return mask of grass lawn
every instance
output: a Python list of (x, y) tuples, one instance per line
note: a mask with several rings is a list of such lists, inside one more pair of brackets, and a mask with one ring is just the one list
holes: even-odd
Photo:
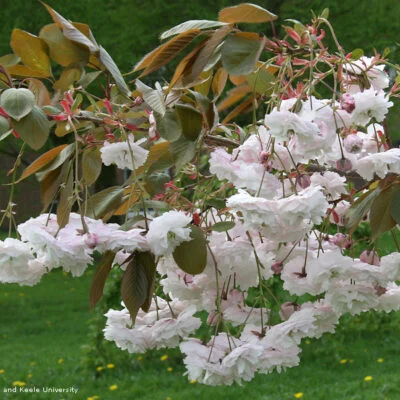
[[(400, 399), (400, 314), (382, 315), (362, 314), (356, 321), (347, 319), (336, 335), (325, 335), (321, 340), (303, 341), (302, 365), (280, 374), (276, 373), (256, 377), (252, 382), (242, 386), (220, 387), (206, 387), (197, 383), (189, 383), (183, 375), (184, 368), (175, 351), (158, 351), (140, 356), (126, 354), (110, 346), (111, 352), (101, 371), (83, 369), (81, 361), (83, 357), (81, 346), (88, 341), (88, 321), (92, 315), (88, 309), (88, 293), (92, 269), (81, 278), (75, 279), (59, 271), (54, 271), (44, 277), (42, 282), (34, 288), (21, 287), (14, 285), (0, 285), (0, 399), (87, 399), (96, 395), (100, 399), (152, 400), (221, 399), (281, 400), (298, 398), (317, 400), (341, 399), (350, 400)], [(3, 388), (12, 386), (15, 381), (26, 382), (25, 388), (35, 387), (52, 387), (67, 388), (73, 386), (80, 389), (76, 395), (68, 393), (4, 393)]]

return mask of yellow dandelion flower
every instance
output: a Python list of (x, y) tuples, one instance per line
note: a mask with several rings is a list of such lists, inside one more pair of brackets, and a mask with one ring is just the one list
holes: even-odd
[(297, 392), (299, 393), (295, 393), (293, 396), (297, 399), (299, 399), (303, 398), (303, 393), (301, 392)]
[(137, 359), (137, 361), (142, 361), (143, 360), (143, 356), (138, 356)]
[(173, 370), (173, 368), (172, 367), (168, 367), (167, 370), (168, 372), (172, 372)]
[(63, 360), (65, 359), (62, 358), (58, 359), (57, 363), (60, 364), (61, 364), (65, 361)]
[(107, 364), (107, 368), (110, 369), (115, 368), (115, 365), (113, 364)]
[(165, 354), (161, 356), (160, 359), (162, 361), (164, 361), (168, 359), (168, 355), (166, 354)]
[(382, 358), (378, 358), (377, 361), (379, 363), (381, 363), (385, 360)]
[(104, 368), (102, 366), (98, 366), (96, 369), (97, 372), (101, 372)]
[(14, 386), (17, 386), (22, 387), (26, 385), (26, 383), (22, 381), (15, 381), (11, 384)]
[(4, 374), (5, 372), (5, 370), (4, 369), (0, 369), (0, 374)]
[(32, 378), (32, 374), (28, 374), (27, 377), (28, 379)]
[(197, 381), (196, 379), (192, 379), (191, 381), (190, 379), (190, 384), (194, 384), (198, 382)]
[(306, 344), (308, 345), (312, 342), (310, 340), (306, 340), (305, 343)]
[(112, 384), (109, 388), (109, 390), (114, 391), (118, 389), (118, 387), (115, 383), (113, 386)]
[(87, 400), (96, 400), (100, 399), (100, 397), (96, 395), (94, 396), (88, 397)]
[(366, 376), (364, 379), (364, 381), (370, 381), (374, 378), (371, 376)]
[(340, 364), (345, 364), (349, 361), (346, 359), (342, 359), (338, 362), (340, 362)]

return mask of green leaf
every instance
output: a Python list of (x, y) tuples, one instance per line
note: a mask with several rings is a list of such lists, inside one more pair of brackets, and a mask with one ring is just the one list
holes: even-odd
[(177, 113), (176, 113), (175, 109), (167, 109), (163, 117), (157, 113), (155, 116), (157, 124), (157, 128), (158, 132), (161, 137), (169, 142), (172, 142), (179, 139), (182, 134), (182, 129), (178, 119)]
[(130, 96), (131, 92), (128, 87), (119, 69), (112, 58), (106, 50), (101, 46), (100, 47), (99, 59), (102, 63), (111, 74), (115, 81), (118, 87), (126, 96)]
[(391, 214), (392, 218), (396, 221), (397, 224), (400, 224), (400, 191), (398, 190), (396, 190), (393, 195), (393, 197), (391, 205)]
[(221, 209), (226, 207), (226, 200), (222, 198), (208, 198), (210, 199), (206, 199), (205, 204), (208, 206), (213, 207), (217, 209)]
[(113, 186), (99, 192), (90, 197), (88, 201), (84, 204), (83, 208), (87, 210), (86, 216), (96, 219), (108, 217), (110, 213), (111, 214), (122, 204), (123, 200), (124, 189), (117, 186)]
[(92, 280), (89, 299), (90, 303), (90, 309), (93, 310), (96, 305), (103, 295), (104, 288), (106, 280), (111, 270), (113, 261), (115, 257), (115, 253), (111, 251), (106, 251), (98, 264), (98, 266)]
[(218, 111), (216, 106), (214, 102), (213, 102), (207, 97), (195, 91), (190, 91), (194, 96), (199, 107), (200, 108), (206, 122), (208, 131), (214, 130), (217, 125), (219, 121)]
[(0, 116), (0, 137), (6, 133), (8, 133), (10, 130), (10, 125), (6, 117)]
[(187, 31), (193, 29), (207, 29), (216, 27), (220, 27), (226, 25), (226, 23), (218, 21), (202, 20), (189, 20), (174, 27), (164, 32), (160, 35), (160, 39), (163, 40), (171, 36), (179, 34)]
[(50, 128), (51, 124), (48, 120), (46, 115), (39, 107), (35, 106), (30, 113), (20, 120), (13, 121), (14, 128), (23, 140), (26, 143), (34, 150), (40, 149), (46, 142), (49, 135)]
[(69, 89), (76, 82), (80, 80), (84, 72), (83, 66), (79, 64), (72, 64), (64, 69), (59, 79), (55, 82), (53, 86), (55, 90), (59, 90), (63, 93)]
[(12, 54), (8, 54), (4, 56), (0, 57), (0, 65), (1, 65), (6, 68), (9, 67), (16, 65), (21, 61), (21, 58), (17, 55), (13, 53)]
[(187, 273), (192, 275), (199, 274), (203, 271), (206, 265), (207, 261), (207, 253), (206, 240), (200, 228), (196, 226), (192, 225), (190, 237), (191, 235), (192, 240), (183, 242), (178, 246), (175, 249), (173, 253), (173, 257), (180, 269)]
[(18, 121), (29, 114), (35, 106), (35, 97), (33, 93), (29, 90), (24, 88), (14, 89), (16, 88), (11, 88), (5, 90), (2, 94), (0, 100), (0, 105), (7, 114), (14, 119)]
[(346, 213), (344, 218), (345, 222), (345, 227), (351, 231), (349, 232), (353, 232), (362, 219), (369, 211), (374, 200), (381, 194), (381, 189), (378, 185), (376, 188), (372, 189), (365, 193), (361, 196), (354, 202)]
[(328, 19), (329, 17), (329, 8), (325, 8), (321, 13), (320, 17), (321, 16), (323, 18)]
[(215, 223), (212, 227), (212, 230), (218, 232), (224, 232), (229, 230), (235, 227), (235, 222), (233, 221), (224, 221), (223, 222), (219, 222)]
[(123, 276), (121, 286), (121, 293), (122, 299), (126, 307), (129, 311), (132, 321), (134, 322), (140, 308), (147, 312), (150, 306), (154, 287), (155, 275), (155, 267), (154, 256), (148, 252), (141, 253), (139, 252), (135, 252), (132, 260), (128, 265)]
[(54, 61), (62, 66), (66, 67), (69, 65), (81, 62), (85, 64), (89, 61), (89, 52), (87, 48), (76, 44), (66, 38), (63, 34), (61, 29), (55, 23), (44, 26), (39, 33), (39, 37), (45, 41), (49, 49), (49, 55)]
[(83, 75), (77, 83), (79, 85), (85, 88), (86, 88), (100, 76), (103, 72), (104, 71), (93, 71), (95, 72), (84, 73)]
[(141, 92), (142, 96), (144, 100), (150, 107), (150, 108), (158, 113), (163, 117), (166, 112), (166, 107), (163, 93), (160, 91), (149, 87), (139, 80), (136, 80), (136, 86), (139, 92)]
[(351, 53), (351, 60), (357, 60), (361, 58), (363, 55), (364, 57), (364, 51), (362, 49), (358, 48), (354, 50)]
[(73, 203), (73, 190), (74, 186), (73, 185), (73, 168), (67, 168), (66, 171), (67, 176), (64, 183), (61, 188), (60, 196), (59, 201), (57, 207), (57, 222), (60, 228), (65, 227), (69, 220), (69, 216), (72, 209)]
[(162, 142), (156, 144), (151, 147), (147, 158), (144, 167), (148, 174), (150, 174), (158, 170), (165, 170), (171, 167), (174, 164), (169, 144), (168, 142)]
[(224, 68), (232, 75), (247, 75), (251, 73), (255, 70), (257, 62), (263, 48), (263, 42), (257, 34), (246, 32), (239, 32), (241, 33), (232, 34), (227, 37), (221, 49), (222, 63)]
[(377, 237), (396, 226), (396, 222), (392, 216), (392, 203), (394, 192), (394, 187), (390, 187), (380, 193), (378, 197), (376, 197), (371, 206), (370, 215), (369, 215), (372, 239), (378, 238)]
[(179, 122), (181, 126), (181, 130), (185, 138), (194, 141), (198, 138), (201, 132), (203, 124), (202, 114), (195, 108), (189, 105), (183, 104), (176, 104), (175, 108)]
[(275, 76), (264, 68), (260, 67), (257, 71), (246, 76), (246, 78), (253, 91), (261, 95), (265, 95), (272, 91), (274, 82), (275, 80)]
[(219, 13), (219, 21), (230, 23), (258, 23), (269, 22), (277, 19), (278, 17), (274, 14), (263, 8), (257, 5), (249, 3), (243, 3), (236, 6), (229, 7), (222, 9)]
[(196, 153), (196, 149), (197, 145), (196, 142), (191, 141), (186, 139), (185, 137), (181, 137), (181, 138), (171, 143), (170, 142), (170, 147), (176, 167), (179, 170), (182, 166), (191, 161), (192, 161)]
[(82, 158), (82, 175), (86, 185), (91, 185), (96, 182), (101, 173), (102, 167), (102, 163), (100, 151), (97, 149), (88, 149), (83, 153)]

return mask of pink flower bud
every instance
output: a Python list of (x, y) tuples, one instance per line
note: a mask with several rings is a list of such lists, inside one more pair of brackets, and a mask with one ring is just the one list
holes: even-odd
[(98, 242), (98, 237), (96, 234), (92, 233), (88, 233), (85, 238), (84, 241), (85, 245), (89, 247), (90, 249), (94, 249), (97, 246)]
[(352, 246), (353, 242), (353, 241), (350, 236), (346, 235), (342, 233), (337, 233), (331, 238), (329, 239), (330, 243), (334, 244), (339, 247), (343, 249), (348, 249)]
[(356, 153), (360, 152), (363, 146), (363, 141), (359, 136), (352, 134), (351, 134), (344, 138), (344, 147), (348, 152), (352, 153)]
[(303, 189), (305, 189), (310, 186), (311, 182), (311, 180), (310, 176), (306, 175), (300, 175), (297, 179), (297, 184)]
[(282, 320), (286, 320), (296, 311), (300, 309), (300, 306), (295, 303), (291, 302), (284, 302), (280, 307), (280, 309), (279, 314)]
[(364, 250), (360, 255), (360, 261), (367, 263), (371, 265), (380, 266), (380, 259), (378, 255), (375, 251), (369, 250)]
[(261, 151), (260, 154), (260, 160), (262, 164), (268, 163), (267, 162), (270, 156), (270, 153), (269, 152)]
[(355, 108), (355, 101), (354, 97), (350, 94), (349, 93), (345, 93), (341, 96), (340, 101), (340, 105), (342, 109), (349, 113), (351, 113)]
[(283, 263), (280, 261), (276, 261), (272, 264), (271, 268), (274, 273), (277, 274), (281, 273), (283, 269)]
[(343, 158), (345, 159), (339, 159), (336, 163), (336, 168), (340, 171), (344, 172), (349, 171), (352, 169), (352, 164), (350, 160)]

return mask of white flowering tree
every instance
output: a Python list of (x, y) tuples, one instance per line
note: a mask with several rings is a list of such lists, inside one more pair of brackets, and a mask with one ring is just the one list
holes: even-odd
[[(16, 137), (22, 149), (10, 174), (10, 200), (1, 218), (17, 236), (0, 242), (0, 283), (37, 284), (43, 275), (58, 266), (78, 277), (101, 254), (89, 296), (92, 308), (101, 299), (106, 278), (113, 267), (123, 269), (120, 310), (108, 310), (104, 336), (123, 350), (136, 353), (156, 348), (180, 346), (189, 377), (211, 386), (251, 380), (257, 374), (299, 365), (300, 340), (334, 331), (341, 314), (355, 315), (373, 309), (387, 312), (400, 309), (400, 251), (384, 255), (377, 246), (379, 236), (389, 231), (397, 248), (397, 225), (400, 221), (400, 150), (392, 145), (385, 119), (399, 91), (397, 80), (390, 82), (384, 66), (391, 66), (385, 54), (367, 58), (358, 50), (346, 55), (325, 15), (315, 16), (309, 26), (291, 19), (283, 29), (284, 38), (239, 30), (240, 23), (273, 25), (277, 16), (258, 6), (246, 3), (221, 10), (216, 21), (194, 20), (182, 23), (161, 35), (162, 44), (142, 59), (133, 70), (134, 85), (128, 86), (108, 52), (97, 43), (87, 24), (72, 23), (47, 6), (54, 22), (43, 27), (38, 37), (15, 28), (10, 42), (14, 53), (0, 58), (0, 141)], [(42, 190), (43, 213), (17, 226), (15, 222), (13, 196), (15, 184), (35, 174)], [(130, 171), (124, 183), (96, 192), (95, 187), (104, 164)], [(142, 79), (183, 54), (170, 81), (147, 86)], [(49, 149), (21, 172), (21, 156), (28, 147), (36, 151), (46, 145)], [(326, 47), (324, 35), (332, 36), (335, 48)], [(250, 111), (249, 125), (235, 123)], [(55, 136), (65, 143), (56, 147), (49, 144)], [(113, 216), (120, 216), (121, 224), (108, 222)], [(363, 232), (370, 232), (367, 238), (359, 235), (361, 224)]]

